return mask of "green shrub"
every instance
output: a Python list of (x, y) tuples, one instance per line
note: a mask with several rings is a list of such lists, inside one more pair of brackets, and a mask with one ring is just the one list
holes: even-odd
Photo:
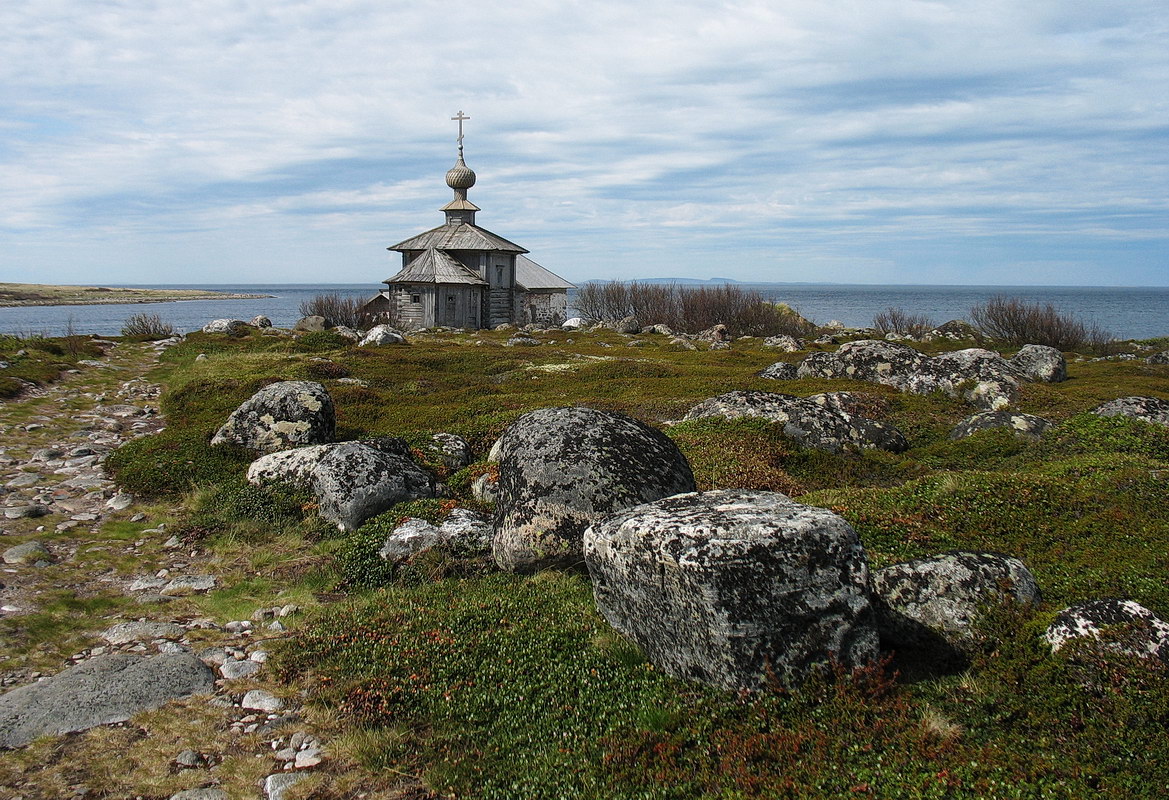
[(330, 330), (303, 333), (297, 336), (294, 341), (299, 351), (318, 352), (347, 348), (353, 345), (352, 341)]
[(1056, 457), (1069, 455), (1122, 453), (1143, 455), (1163, 461), (1169, 461), (1169, 427), (1150, 423), (1124, 416), (1105, 417), (1090, 413), (1085, 413), (1074, 416), (1047, 433), (1032, 452), (1034, 461), (1042, 463)]
[(207, 434), (194, 430), (185, 430), (169, 427), (160, 433), (131, 440), (110, 454), (105, 464), (120, 486), (132, 493), (153, 497), (176, 497), (197, 486), (213, 485), (235, 480), (245, 472), (253, 456), (241, 448), (228, 445), (210, 447)]

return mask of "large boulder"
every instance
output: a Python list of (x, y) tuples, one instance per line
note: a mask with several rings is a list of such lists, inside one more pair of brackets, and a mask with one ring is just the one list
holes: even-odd
[(779, 380), (795, 380), (798, 376), (798, 364), (780, 361), (770, 365), (758, 373), (759, 377), (768, 379)]
[(1000, 598), (1009, 598), (1021, 604), (1033, 605), (1040, 601), (1040, 593), (1033, 575), (1019, 559), (997, 553), (954, 551), (931, 557), (893, 565), (874, 573), (872, 579), (873, 599), (882, 640), (893, 648), (931, 654), (944, 660), (961, 660), (978, 642), (974, 625), (980, 612), (987, 604)]
[(617, 413), (577, 407), (540, 409), (522, 416), (506, 430), (494, 446), (491, 459), (499, 463), (493, 555), (501, 568), (513, 571), (533, 571), (544, 568), (578, 566), (582, 562), (581, 542), (585, 528), (607, 513), (696, 488), (690, 466), (674, 442), (659, 431), (639, 421)]
[(311, 315), (300, 318), (295, 324), (293, 330), (300, 332), (319, 332), (327, 330), (333, 326), (331, 321), (324, 317), (319, 315)]
[(961, 397), (971, 404), (992, 410), (1001, 410), (1016, 400), (1022, 374), (998, 354), (981, 348), (970, 348), (941, 354), (926, 360), (917, 373), (909, 376), (902, 388), (912, 393), (923, 394), (940, 391), (952, 397)]
[(848, 448), (877, 448), (898, 452), (907, 449), (908, 443), (902, 434), (894, 427), (848, 412), (834, 395), (848, 393), (831, 393), (802, 398), (786, 394), (737, 390), (706, 400), (691, 408), (683, 419), (688, 420), (712, 416), (734, 419), (744, 417), (760, 417), (784, 426), (784, 433), (802, 446), (836, 453)]
[(1169, 350), (1156, 353), (1147, 357), (1146, 362), (1152, 365), (1169, 365)]
[(766, 348), (774, 348), (787, 353), (797, 352), (802, 349), (802, 342), (789, 335), (778, 335), (765, 338), (762, 344)]
[(1153, 397), (1135, 396), (1128, 396), (1106, 402), (1095, 408), (1092, 413), (1106, 417), (1125, 416), (1151, 423), (1169, 426), (1169, 401)]
[(370, 346), (382, 346), (394, 344), (407, 344), (406, 338), (397, 330), (389, 325), (381, 324), (375, 326), (369, 330), (365, 337), (361, 339), (359, 346), (367, 347)]
[(242, 320), (222, 318), (210, 321), (203, 326), (202, 332), (207, 333), (216, 333), (232, 335), (240, 335), (250, 326)]
[(258, 458), (248, 469), (248, 481), (257, 485), (272, 481), (280, 481), (310, 491), (319, 503), (318, 514), (344, 531), (353, 531), (369, 519), (403, 501), (434, 497), (434, 478), (391, 446), (378, 447), (376, 442), (344, 442), (277, 452)]
[(859, 340), (841, 345), (835, 353), (822, 352), (810, 353), (797, 368), (799, 377), (845, 378), (882, 384), (904, 389), (909, 376), (919, 371), (929, 357), (908, 345), (878, 340)]
[(1072, 641), (1080, 641), (1095, 649), (1162, 661), (1169, 663), (1169, 624), (1159, 619), (1148, 609), (1134, 601), (1112, 598), (1075, 604), (1061, 611), (1043, 635), (1055, 653)]
[(865, 555), (856, 533), (843, 518), (827, 510), (802, 505), (781, 494), (741, 489), (678, 495), (613, 513), (595, 523), (585, 534), (584, 550), (599, 610), (616, 630), (641, 646), (654, 666), (674, 676), (732, 689), (759, 689), (774, 678), (787, 687), (799, 683), (810, 671), (834, 661), (848, 668), (861, 666), (877, 657), (878, 639), (867, 591), (868, 573)]
[(950, 433), (950, 439), (955, 440), (968, 437), (980, 431), (996, 428), (1005, 428), (1017, 436), (1027, 439), (1039, 439), (1051, 426), (1051, 422), (1038, 416), (1007, 411), (985, 411), (973, 415), (960, 422)]
[(616, 332), (624, 334), (636, 334), (640, 332), (642, 327), (636, 316), (626, 316), (612, 325), (612, 327)]
[(1061, 382), (1067, 380), (1067, 363), (1062, 353), (1056, 348), (1044, 345), (1028, 344), (1019, 350), (1008, 362), (1015, 368), (1028, 380), (1036, 382)]
[(211, 669), (190, 653), (162, 655), (147, 659), (128, 654), (113, 654), (90, 659), (42, 681), (13, 689), (0, 697), (0, 748), (22, 747), (42, 735), (58, 735), (127, 720), (139, 712), (157, 708), (172, 700), (213, 691), (215, 676)]
[(470, 464), (472, 460), (471, 445), (462, 437), (455, 434), (445, 433), (436, 433), (431, 436), (429, 442), (423, 444), (422, 448), (431, 459), (440, 463), (452, 470), (458, 470)]
[(332, 440), (335, 430), (335, 412), (332, 400), (326, 389), (320, 383), (305, 381), (283, 381), (266, 386), (238, 407), (210, 441), (212, 445), (233, 443), (258, 452), (269, 453), (294, 447), (324, 443)]
[(491, 548), (493, 535), (491, 521), (487, 516), (468, 509), (456, 508), (437, 526), (419, 518), (408, 518), (396, 527), (386, 539), (377, 554), (386, 561), (401, 562), (423, 551), (439, 545), (454, 545), (464, 550), (489, 552)]

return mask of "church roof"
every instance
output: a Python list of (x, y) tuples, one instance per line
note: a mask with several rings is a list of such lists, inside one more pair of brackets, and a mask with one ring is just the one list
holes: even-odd
[(518, 287), (528, 291), (539, 290), (566, 290), (570, 288), (575, 288), (575, 285), (561, 278), (525, 256), (517, 254), (515, 266), (516, 274), (515, 279)]
[(519, 254), (530, 252), (525, 249), (491, 232), (470, 223), (460, 222), (453, 224), (445, 224), (410, 238), (388, 248), (395, 251), (425, 250), (429, 249), (446, 250), (470, 250), (506, 252)]
[(413, 260), (396, 275), (382, 282), (389, 284), (394, 283), (422, 283), (488, 285), (483, 279), (446, 253), (429, 247), (424, 253)]

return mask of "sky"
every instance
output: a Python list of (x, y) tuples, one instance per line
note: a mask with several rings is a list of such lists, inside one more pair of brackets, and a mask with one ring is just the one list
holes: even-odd
[(509, 0), (468, 3), (377, 0), (8, 0), (0, 5), (0, 281), (89, 284), (378, 283), (398, 271), (398, 256), (385, 248), (442, 222), (440, 207), (452, 197), (443, 177), (456, 157), (457, 111), (465, 112), (465, 154), (479, 181), (470, 193), (481, 226), (526, 247), (537, 262), (571, 280), (719, 276), (743, 281), (997, 285), (1169, 286), (1169, 19), (1164, 0), (954, 0), (774, 0), (770, 2)]

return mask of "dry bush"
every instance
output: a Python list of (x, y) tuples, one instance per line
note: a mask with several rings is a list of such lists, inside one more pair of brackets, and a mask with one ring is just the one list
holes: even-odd
[(175, 335), (175, 329), (170, 323), (164, 322), (158, 314), (139, 313), (126, 318), (121, 329), (121, 336), (150, 341), (164, 339)]
[(334, 326), (345, 326), (355, 329), (367, 329), (378, 323), (375, 316), (361, 311), (366, 301), (359, 297), (344, 297), (336, 293), (317, 295), (300, 303), (299, 310), (302, 316), (322, 316)]
[(1052, 304), (1029, 303), (1019, 298), (997, 295), (984, 303), (975, 305), (969, 312), (974, 325), (987, 337), (1015, 345), (1038, 344), (1051, 346), (1064, 351), (1087, 349), (1099, 352), (1108, 352), (1115, 346), (1111, 333), (1094, 324), (1089, 325), (1069, 314), (1062, 313)]
[(697, 333), (720, 323), (726, 325), (733, 335), (769, 336), (783, 334), (801, 337), (813, 333), (817, 327), (785, 305), (767, 302), (760, 292), (731, 285), (708, 287), (680, 287), (674, 284), (652, 284), (613, 281), (605, 283), (589, 283), (580, 288), (575, 305), (581, 316), (592, 321), (612, 323), (634, 315), (642, 326), (662, 324), (680, 332)]
[(889, 307), (885, 310), (877, 313), (873, 319), (873, 327), (882, 335), (892, 333), (919, 338), (936, 327), (935, 323), (927, 315), (911, 313), (897, 307)]

